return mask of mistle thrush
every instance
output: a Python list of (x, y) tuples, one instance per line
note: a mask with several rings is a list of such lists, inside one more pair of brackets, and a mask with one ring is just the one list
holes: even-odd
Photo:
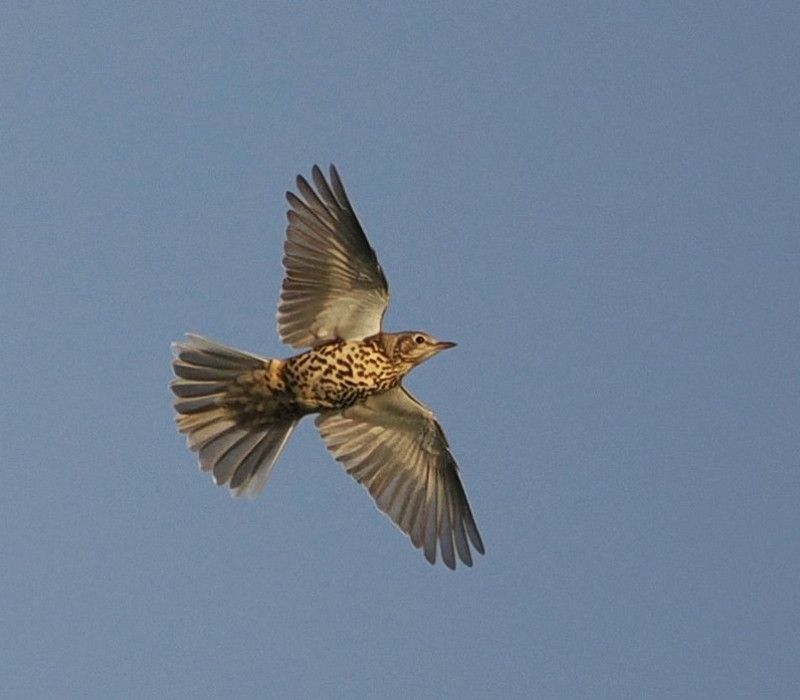
[(454, 344), (440, 341), (423, 332), (383, 333), (380, 326), (389, 301), (388, 283), (351, 205), (335, 167), (330, 167), (330, 185), (317, 166), (313, 168), (314, 189), (301, 175), (297, 179), (298, 195), (286, 193), (290, 206), (283, 262), (285, 271), (277, 317), (280, 339), (291, 346), (311, 349), (288, 359), (270, 359), (240, 351), (193, 334), (174, 346), (173, 371), (177, 378), (171, 383), (179, 431), (187, 436), (188, 447), (198, 453), (201, 470), (212, 472), (216, 485), (227, 485), (236, 496), (256, 496), (263, 490), (272, 468), (298, 421), (307, 414), (318, 413), (315, 423), (330, 452), (346, 471), (367, 489), (377, 504), (424, 554), (429, 563), (435, 563), (437, 543), (446, 566), (456, 568), (455, 553), (465, 565), (472, 566), (470, 545), (481, 554), (485, 551), (447, 441), (432, 411), (418, 401), (402, 385), (403, 376), (417, 365)]

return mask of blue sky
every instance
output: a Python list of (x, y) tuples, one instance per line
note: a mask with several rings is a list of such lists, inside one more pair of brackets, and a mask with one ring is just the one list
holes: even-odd
[[(800, 369), (800, 130), (800, 11), (795, 3), (336, 3), (81, 3), (5, 3), (0, 11), (2, 252), (0, 256), (3, 404), (0, 436), (6, 480), (0, 496), (0, 688), (4, 697), (787, 698), (800, 687)], [(388, 277), (392, 294), (386, 329), (418, 328), (460, 344), (412, 373), (407, 386), (436, 411), (453, 447), (487, 550), (472, 569), (430, 567), (326, 452), (310, 421), (295, 432), (260, 499), (236, 501), (199, 471), (172, 423), (169, 343), (190, 330), (263, 355), (287, 356), (274, 331), (287, 189), (314, 164), (336, 163)]]

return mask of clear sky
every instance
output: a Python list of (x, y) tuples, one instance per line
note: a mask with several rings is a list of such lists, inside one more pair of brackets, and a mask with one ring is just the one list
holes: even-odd
[[(0, 695), (9, 698), (221, 698), (281, 697), (482, 698), (790, 698), (800, 686), (800, 14), (798, 2), (555, 2), (417, 3), (5, 2), (0, 10), (0, 236), (0, 368), (3, 488), (0, 492)], [(487, 550), (472, 569), (431, 567), (327, 453), (309, 420), (295, 432), (260, 499), (240, 502), (210, 482), (174, 428), (169, 390), (171, 342), (190, 330), (262, 355), (287, 356), (275, 333), (286, 203), (295, 175), (335, 162), (388, 277), (392, 294), (386, 329), (422, 329), (459, 345), (411, 373), (407, 386), (436, 411), (455, 453)]]

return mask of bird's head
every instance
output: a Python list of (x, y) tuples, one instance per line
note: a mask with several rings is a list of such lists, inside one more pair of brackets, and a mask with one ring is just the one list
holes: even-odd
[(384, 334), (384, 344), (388, 354), (394, 363), (408, 366), (407, 371), (443, 350), (454, 347), (456, 343), (439, 340), (425, 333), (418, 331), (411, 331), (398, 333)]

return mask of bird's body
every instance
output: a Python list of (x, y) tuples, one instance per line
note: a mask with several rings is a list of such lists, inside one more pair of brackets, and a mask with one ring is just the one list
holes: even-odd
[(402, 377), (408, 370), (402, 363), (393, 361), (385, 350), (382, 333), (360, 341), (331, 341), (285, 361), (283, 373), (301, 407), (307, 407), (311, 413), (322, 409), (345, 408), (373, 394), (385, 391), (398, 385)]
[(419, 333), (401, 334), (381, 334), (359, 341), (331, 341), (285, 360), (264, 359), (261, 367), (242, 372), (225, 386), (224, 396), (220, 403), (241, 423), (246, 423), (252, 427), (267, 425), (276, 417), (298, 418), (327, 409), (344, 409), (372, 395), (398, 386), (402, 378), (414, 365), (400, 357), (391, 355), (387, 348), (396, 345), (395, 339), (400, 336), (424, 337)]
[(297, 185), (305, 201), (288, 192), (290, 208), (284, 262), (286, 269), (278, 315), (280, 336), (291, 345), (311, 348), (286, 360), (263, 358), (193, 335), (184, 343), (176, 343), (173, 369), (177, 378), (172, 384), (179, 430), (186, 435), (189, 448), (198, 452), (202, 469), (212, 471), (216, 484), (227, 484), (235, 495), (257, 495), (263, 488), (273, 466), (297, 422), (307, 414), (318, 413), (316, 423), (330, 451), (370, 493), (378, 505), (434, 563), (438, 544), (446, 565), (455, 568), (455, 551), (466, 565), (472, 565), (469, 543), (482, 554), (483, 546), (443, 432), (431, 411), (411, 396), (401, 385), (402, 378), (416, 365), (452, 345), (421, 332), (383, 333), (380, 326), (388, 301), (388, 284), (332, 166), (330, 186), (316, 166), (313, 172), (317, 192), (300, 176)]

